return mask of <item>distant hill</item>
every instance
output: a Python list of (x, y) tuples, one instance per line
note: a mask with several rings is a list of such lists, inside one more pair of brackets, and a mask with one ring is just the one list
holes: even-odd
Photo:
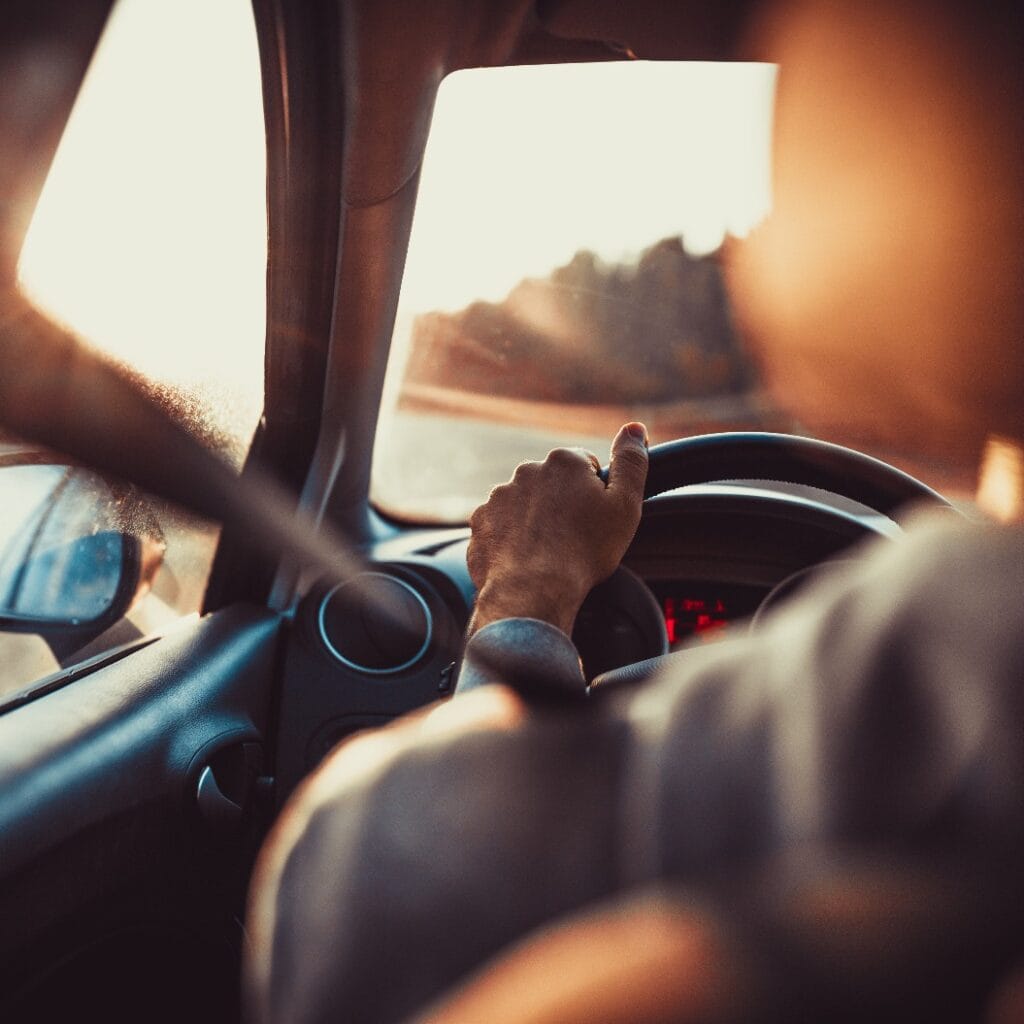
[(756, 385), (755, 372), (734, 331), (719, 264), (712, 258), (690, 258), (678, 237), (663, 239), (645, 250), (634, 264), (608, 264), (586, 249), (544, 278), (524, 278), (501, 303), (476, 302), (456, 313), (430, 312), (416, 317), (406, 379), (411, 384), (432, 385), (501, 397), (577, 403), (652, 403), (744, 393)]

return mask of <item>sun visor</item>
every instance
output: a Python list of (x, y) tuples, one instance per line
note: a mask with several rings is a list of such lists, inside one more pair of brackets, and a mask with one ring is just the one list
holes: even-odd
[(437, 0), (429, 5), (413, 0), (383, 4), (376, 0), (342, 0), (342, 19), (346, 124), (345, 202), (351, 207), (372, 206), (395, 194), (412, 179), (418, 169), (428, 131), (437, 86), (447, 73), (464, 68), (533, 63), (555, 63), (635, 57), (655, 59), (724, 59), (736, 56), (753, 0), (732, 0), (666, 3), (662, 0), (562, 0), (537, 4), (529, 0)]
[(568, 42), (587, 40), (598, 41), (642, 59), (720, 60), (738, 57), (748, 16), (755, 6), (754, 0), (713, 0), (667, 3), (662, 0), (632, 0), (627, 5), (619, 0), (539, 0), (537, 11), (539, 25), (549, 35)]

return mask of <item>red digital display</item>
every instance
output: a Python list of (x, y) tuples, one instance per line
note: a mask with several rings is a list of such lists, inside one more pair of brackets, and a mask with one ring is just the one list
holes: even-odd
[(728, 613), (724, 602), (718, 598), (680, 597), (663, 597), (662, 606), (669, 642), (674, 644), (694, 634), (701, 634), (718, 629), (728, 624)]

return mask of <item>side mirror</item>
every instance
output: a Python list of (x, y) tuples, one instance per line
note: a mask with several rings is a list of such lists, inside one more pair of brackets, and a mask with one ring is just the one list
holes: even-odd
[(0, 465), (0, 630), (41, 634), (60, 661), (120, 620), (147, 588), (162, 560), (165, 546), (159, 527), (145, 503), (132, 488), (110, 484), (92, 472), (73, 466), (45, 464)]

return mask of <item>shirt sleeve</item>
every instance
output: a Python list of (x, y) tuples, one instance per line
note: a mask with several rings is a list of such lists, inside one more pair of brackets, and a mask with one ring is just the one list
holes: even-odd
[(487, 683), (502, 683), (511, 687), (530, 702), (558, 702), (582, 699), (586, 693), (586, 685), (578, 652), (569, 637), (554, 625), (532, 618), (510, 618), (491, 623), (473, 635), (467, 644), (455, 692), (462, 693)]

